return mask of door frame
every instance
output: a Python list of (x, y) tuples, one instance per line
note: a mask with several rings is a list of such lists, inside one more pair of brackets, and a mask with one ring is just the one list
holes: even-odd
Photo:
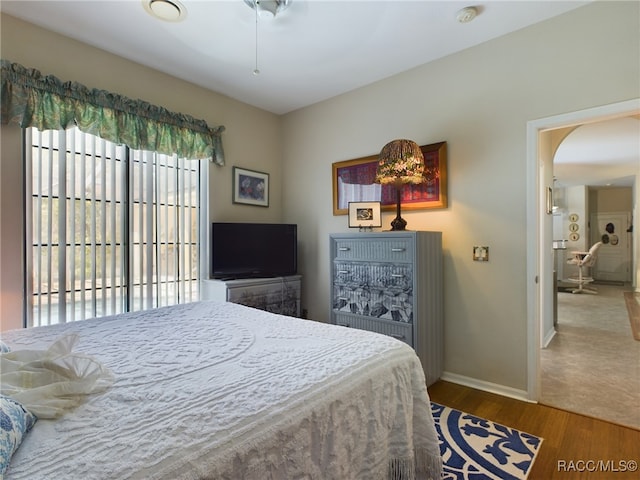
[[(527, 260), (527, 396), (531, 402), (539, 399), (541, 378), (539, 365), (541, 341), (547, 334), (542, 332), (545, 316), (553, 315), (553, 277), (552, 216), (547, 213), (547, 202), (549, 190), (553, 188), (553, 153), (546, 139), (545, 132), (562, 127), (568, 127), (620, 117), (640, 114), (640, 98), (548, 117), (527, 122), (526, 142), (527, 146), (526, 172)], [(637, 198), (640, 193), (636, 191), (635, 209), (639, 202)]]

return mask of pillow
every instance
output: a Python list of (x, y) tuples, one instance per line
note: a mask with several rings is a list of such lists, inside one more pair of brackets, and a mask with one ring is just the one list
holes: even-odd
[(36, 421), (36, 417), (25, 409), (20, 403), (4, 395), (0, 395), (0, 478), (2, 478), (9, 465), (12, 455), (19, 447), (26, 434), (32, 427)]

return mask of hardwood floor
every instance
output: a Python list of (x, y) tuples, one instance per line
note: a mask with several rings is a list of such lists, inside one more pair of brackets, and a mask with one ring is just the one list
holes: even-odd
[(638, 467), (640, 460), (640, 431), (547, 406), (525, 402), (440, 380), (427, 389), (432, 401), (544, 438), (542, 445), (527, 480), (597, 480), (640, 479)]

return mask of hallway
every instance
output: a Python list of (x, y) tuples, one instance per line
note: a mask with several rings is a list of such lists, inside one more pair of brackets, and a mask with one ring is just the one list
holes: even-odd
[(597, 418), (640, 429), (640, 343), (633, 338), (623, 292), (632, 290), (629, 286), (596, 285), (598, 295), (558, 293), (558, 323), (555, 336), (547, 348), (540, 351), (541, 385), (540, 403)]

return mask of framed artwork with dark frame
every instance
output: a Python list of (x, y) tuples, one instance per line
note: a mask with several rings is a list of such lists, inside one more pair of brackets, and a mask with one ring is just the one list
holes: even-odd
[[(382, 185), (374, 183), (378, 159), (378, 155), (374, 155), (356, 159), (332, 163), (333, 215), (344, 215), (349, 213), (349, 204), (353, 202), (380, 202), (382, 211), (394, 210), (396, 206), (396, 191), (394, 185)], [(420, 146), (425, 162), (425, 175), (429, 180), (421, 184), (408, 184), (403, 186), (401, 201), (403, 210), (447, 208), (447, 142), (441, 142)]]
[(350, 202), (348, 206), (348, 224), (349, 228), (376, 228), (382, 226), (381, 215), (381, 206), (380, 202)]
[(233, 203), (267, 207), (269, 206), (269, 174), (250, 170), (233, 166)]

